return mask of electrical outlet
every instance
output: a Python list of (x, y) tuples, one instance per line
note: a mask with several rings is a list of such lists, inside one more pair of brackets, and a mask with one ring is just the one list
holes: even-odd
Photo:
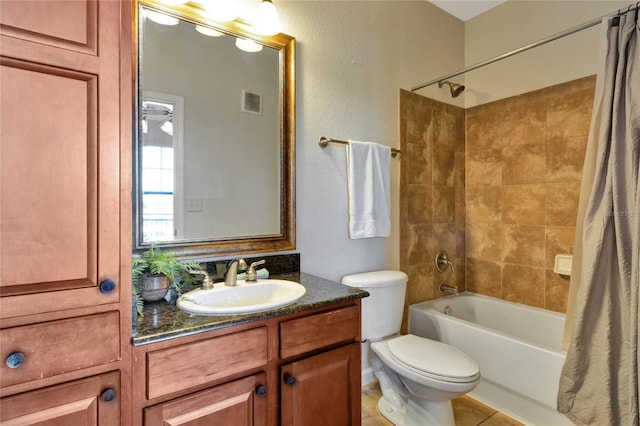
[(202, 198), (191, 198), (187, 200), (187, 212), (201, 212), (202, 210)]

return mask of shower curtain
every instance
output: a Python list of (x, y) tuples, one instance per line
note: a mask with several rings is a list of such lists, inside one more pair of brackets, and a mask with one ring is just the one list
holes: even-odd
[[(639, 425), (639, 389), (638, 316), (640, 277), (640, 57), (638, 10), (632, 10), (621, 16), (605, 20), (607, 43), (602, 96), (591, 130), (585, 168), (591, 163), (594, 170), (585, 170), (586, 179), (593, 185), (583, 185), (581, 201), (584, 220), (577, 228), (582, 227), (582, 256), (578, 283), (572, 279), (571, 286), (577, 285), (574, 320), (566, 361), (562, 371), (558, 396), (558, 410), (564, 413), (577, 424), (594, 425)], [(593, 161), (588, 161), (591, 153)]]

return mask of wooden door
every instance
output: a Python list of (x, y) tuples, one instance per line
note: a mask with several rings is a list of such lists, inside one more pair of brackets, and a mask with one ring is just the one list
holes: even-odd
[(309, 426), (321, 426), (360, 425), (361, 419), (361, 404), (360, 383), (361, 379), (360, 352), (360, 345), (352, 344), (347, 346), (317, 355), (283, 366), (281, 370), (281, 411), (282, 425)]
[(198, 393), (149, 408), (145, 409), (144, 418), (144, 426), (201, 426), (222, 425), (245, 426), (265, 426), (267, 422), (266, 374), (262, 373), (215, 387)]
[(31, 425), (54, 426), (70, 425), (77, 426), (89, 426), (93, 425), (108, 426), (120, 426), (120, 416), (119, 373), (114, 372), (36, 391), (25, 393), (0, 400), (0, 423), (4, 426)]
[(125, 4), (118, 1), (20, 1), (2, 0), (0, 4), (0, 294), (0, 319), (119, 302), (118, 292), (107, 280), (119, 284), (119, 258), (120, 110), (119, 59), (120, 7)]

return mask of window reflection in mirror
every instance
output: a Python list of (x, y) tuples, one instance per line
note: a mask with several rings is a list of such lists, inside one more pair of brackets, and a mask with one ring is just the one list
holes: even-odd
[(294, 80), (281, 73), (289, 67), (283, 63), (285, 44), (247, 43), (243, 34), (218, 31), (187, 19), (166, 25), (147, 18), (146, 6), (140, 7), (138, 146), (137, 189), (137, 223), (138, 249), (155, 242), (168, 245), (238, 240), (283, 240), (283, 248), (292, 248), (291, 204), (291, 183), (292, 140), (291, 106), (284, 104), (294, 89), (282, 87)]

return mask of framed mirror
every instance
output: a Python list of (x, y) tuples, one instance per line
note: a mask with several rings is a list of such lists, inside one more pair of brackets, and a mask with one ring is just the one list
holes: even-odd
[(199, 4), (191, 2), (178, 6), (168, 6), (157, 0), (146, 0), (139, 3), (138, 18), (137, 128), (134, 161), (134, 206), (136, 250), (146, 250), (151, 244), (167, 248), (179, 256), (219, 256), (295, 249), (295, 40), (288, 35), (262, 36), (255, 33), (249, 23), (237, 19), (224, 25), (208, 19), (206, 12)]

